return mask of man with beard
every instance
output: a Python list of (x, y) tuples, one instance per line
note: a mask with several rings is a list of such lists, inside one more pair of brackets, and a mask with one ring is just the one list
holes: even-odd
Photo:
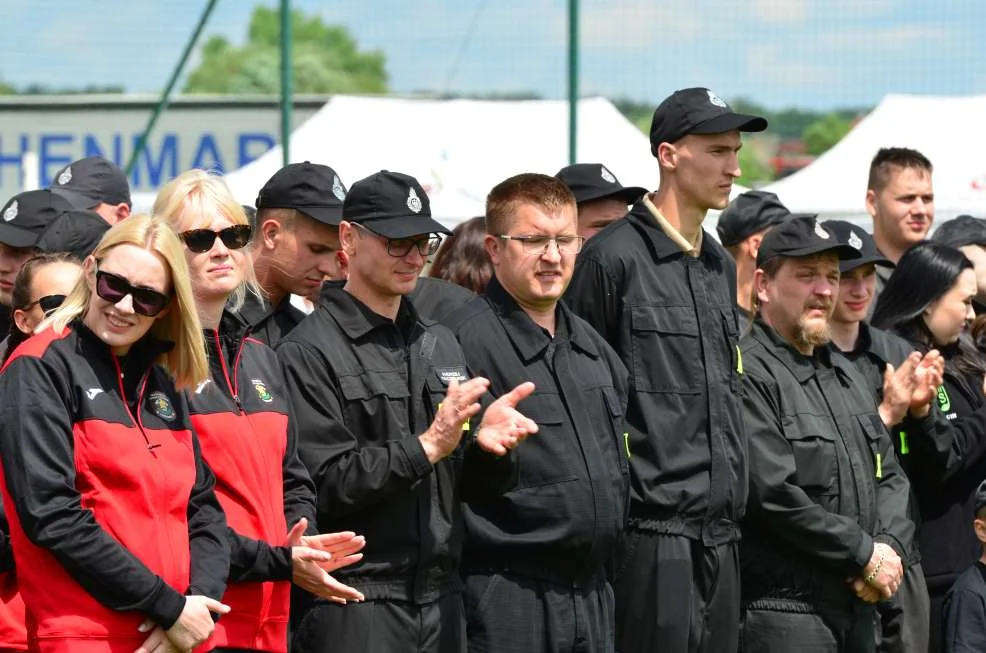
[(799, 216), (776, 226), (764, 237), (758, 253), (754, 284), (760, 310), (749, 334), (741, 340), (744, 374), (741, 394), (744, 420), (749, 441), (750, 495), (741, 544), (743, 615), (741, 629), (741, 650), (760, 653), (787, 652), (800, 650), (871, 653), (874, 647), (874, 602), (892, 597), (902, 580), (901, 553), (911, 548), (914, 528), (907, 515), (909, 485), (897, 462), (891, 441), (863, 379), (850, 363), (827, 346), (830, 321), (839, 280), (839, 259), (859, 258), (858, 250), (838, 241), (813, 218)]
[[(867, 211), (873, 219), (873, 238), (881, 254), (895, 264), (910, 246), (925, 239), (934, 221), (934, 196), (932, 182), (932, 164), (924, 155), (913, 149), (892, 147), (880, 149), (871, 162), (865, 201)], [(879, 295), (891, 273), (891, 269), (884, 268), (877, 270), (877, 284), (875, 296)], [(871, 307), (876, 305), (875, 297)]]
[(615, 575), (617, 648), (623, 653), (710, 653), (737, 649), (739, 604), (738, 543), (747, 490), (746, 443), (743, 436), (737, 391), (739, 371), (735, 267), (728, 253), (701, 227), (709, 209), (725, 209), (733, 182), (741, 173), (737, 159), (743, 133), (765, 130), (764, 118), (736, 113), (709, 88), (691, 88), (674, 92), (655, 109), (650, 133), (651, 149), (661, 171), (658, 191), (643, 195), (627, 216), (595, 235), (580, 254), (564, 301), (614, 347), (631, 374), (627, 419), (631, 480), (628, 532), (621, 546), (619, 566), (626, 571)]

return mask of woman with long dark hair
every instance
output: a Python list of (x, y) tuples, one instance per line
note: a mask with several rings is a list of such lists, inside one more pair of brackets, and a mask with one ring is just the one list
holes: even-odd
[(938, 407), (948, 419), (954, 432), (957, 463), (944, 475), (936, 478), (915, 474), (911, 476), (922, 522), (919, 532), (919, 544), (931, 602), (930, 651), (941, 651), (941, 608), (945, 594), (956, 578), (980, 557), (980, 544), (968, 526), (974, 519), (974, 492), (986, 474), (986, 400), (983, 390), (986, 361), (964, 333), (975, 314), (971, 304), (978, 291), (972, 263), (957, 249), (927, 241), (915, 245), (905, 252), (878, 299), (872, 322), (873, 326), (892, 331), (906, 339), (919, 351), (940, 350), (945, 360), (944, 380), (938, 391)]

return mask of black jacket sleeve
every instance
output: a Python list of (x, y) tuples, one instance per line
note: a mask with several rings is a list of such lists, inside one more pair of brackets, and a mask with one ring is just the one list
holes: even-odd
[(954, 433), (954, 443), (955, 453), (959, 459), (959, 463), (950, 468), (948, 476), (953, 476), (959, 473), (976, 467), (986, 456), (986, 403), (984, 403), (973, 412), (965, 415), (960, 415), (949, 423)]
[[(916, 486), (927, 485), (937, 486), (942, 480), (961, 468), (963, 455), (962, 449), (969, 444), (978, 445), (974, 438), (972, 442), (961, 443), (952, 425), (934, 404), (924, 418), (916, 418), (909, 415), (893, 429), (897, 439), (894, 444), (902, 460), (906, 455), (908, 479)], [(983, 444), (978, 446), (986, 447), (986, 431), (982, 439)], [(979, 418), (986, 425), (986, 414)], [(967, 452), (967, 456), (971, 453), (972, 457), (976, 457), (975, 453)]]
[(196, 465), (196, 480), (191, 492), (187, 511), (189, 534), (190, 558), (190, 585), (186, 593), (204, 595), (220, 601), (225, 591), (230, 565), (230, 548), (226, 533), (227, 527), (225, 515), (214, 492), (215, 476), (202, 457), (198, 438), (193, 430), (193, 447)]
[(945, 598), (943, 608), (943, 627), (944, 653), (981, 653), (986, 650), (986, 600), (983, 595), (963, 586), (951, 589)]
[(26, 536), (33, 544), (49, 551), (73, 579), (102, 604), (114, 610), (141, 612), (166, 629), (175, 623), (184, 606), (185, 598), (150, 570), (97, 523), (91, 511), (84, 509), (75, 482), (74, 444), (70, 414), (65, 404), (66, 393), (60, 390), (55, 379), (57, 373), (38, 359), (23, 357), (14, 360), (0, 377), (0, 396), (4, 397), (0, 411), (0, 453), (7, 489), (13, 501), (13, 509)]
[(291, 546), (273, 546), (265, 542), (244, 536), (227, 527), (227, 534), (230, 550), (229, 581), (234, 583), (247, 582), (282, 581), (292, 579), (292, 563)]
[(829, 512), (815, 502), (795, 483), (796, 465), (793, 451), (779, 419), (780, 405), (776, 384), (755, 377), (748, 368), (742, 383), (741, 394), (744, 419), (749, 446), (750, 490), (748, 516), (760, 526), (806, 555), (843, 568), (847, 574), (857, 574), (868, 562), (873, 552), (873, 539), (851, 518)]
[(287, 341), (279, 345), (277, 352), (282, 364), (297, 428), (300, 457), (310, 473), (317, 489), (318, 513), (342, 517), (362, 510), (395, 494), (406, 492), (417, 482), (432, 473), (433, 469), (417, 437), (396, 439), (370, 445), (346, 426), (343, 414), (340, 388), (321, 356), (315, 351), (297, 342)]
[(14, 562), (13, 553), (10, 541), (9, 530), (9, 525), (6, 516), (5, 506), (0, 501), (0, 573), (14, 570)]
[(564, 301), (574, 312), (585, 320), (606, 340), (611, 343), (618, 342), (622, 315), (622, 294), (620, 285), (598, 260), (591, 258), (582, 260), (577, 260), (573, 276), (564, 296)]
[[(877, 478), (877, 495), (876, 499), (877, 521), (875, 540), (890, 545), (902, 559), (906, 559), (906, 554), (912, 550), (915, 533), (915, 525), (909, 517), (910, 484), (894, 453), (894, 446), (885, 428), (879, 423), (881, 437), (879, 441), (880, 467), (875, 471)], [(880, 421), (876, 416), (873, 421)]]
[(299, 457), (298, 446), (298, 437), (295, 421), (289, 411), (287, 438), (287, 443), (283, 460), (284, 508), (288, 530), (301, 519), (305, 517), (308, 521), (307, 535), (317, 534), (315, 503), (315, 487), (307, 470)]

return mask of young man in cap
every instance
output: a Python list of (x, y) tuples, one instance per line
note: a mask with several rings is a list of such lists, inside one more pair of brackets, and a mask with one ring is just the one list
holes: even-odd
[(753, 318), (752, 309), (752, 298), (753, 278), (756, 267), (756, 256), (761, 240), (768, 229), (792, 215), (775, 194), (766, 191), (752, 190), (738, 195), (720, 215), (716, 227), (720, 243), (732, 256), (736, 265), (737, 309), (740, 332), (745, 334)]
[(49, 189), (69, 201), (75, 209), (96, 211), (108, 224), (113, 225), (129, 217), (132, 206), (129, 184), (123, 171), (113, 163), (100, 156), (92, 156), (71, 163), (58, 171)]
[[(880, 253), (894, 264), (910, 246), (925, 239), (934, 222), (934, 195), (932, 183), (932, 164), (924, 155), (913, 149), (892, 147), (879, 149), (871, 162), (867, 183), (866, 208), (873, 221), (873, 238)], [(890, 270), (882, 268), (877, 271), (877, 284), (875, 295), (879, 295), (890, 275)]]
[(986, 220), (967, 215), (960, 215), (941, 224), (932, 235), (931, 239), (935, 241), (961, 250), (973, 264), (976, 273), (978, 293), (972, 304), (977, 316), (986, 313)]
[[(837, 239), (859, 251), (860, 258), (839, 261), (840, 283), (830, 324), (832, 346), (854, 365), (866, 381), (884, 425), (889, 429), (898, 461), (912, 483), (943, 478), (959, 461), (954, 447), (954, 433), (949, 423), (934, 405), (937, 388), (942, 382), (944, 359), (935, 349), (922, 356), (901, 338), (871, 326), (864, 320), (874, 297), (877, 267), (894, 267), (878, 250), (872, 237), (861, 228), (845, 221), (829, 220), (821, 225)], [(917, 539), (903, 552), (904, 576), (898, 591), (891, 599), (878, 604), (881, 628), (878, 650), (884, 653), (926, 653), (929, 641), (930, 602)], [(916, 497), (909, 504), (909, 517), (917, 523)]]
[(972, 525), (976, 536), (982, 546), (980, 559), (971, 567), (959, 576), (946, 595), (943, 608), (944, 653), (979, 653), (986, 650), (986, 480), (977, 487), (975, 494), (975, 518)]
[(345, 279), (345, 257), (340, 247), (339, 228), (346, 189), (332, 167), (306, 162), (287, 165), (272, 176), (261, 190), (257, 199), (256, 229), (253, 238), (254, 267), (259, 284), (267, 295), (268, 307), (248, 293), (246, 302), (240, 311), (251, 325), (253, 336), (273, 347), (307, 315), (290, 303), (292, 294), (316, 300), (324, 279)]
[(839, 281), (839, 260), (860, 257), (857, 249), (842, 243), (809, 216), (789, 219), (768, 232), (759, 248), (755, 281), (759, 312), (750, 332), (741, 341), (744, 370), (741, 392), (744, 422), (749, 442), (750, 492), (741, 545), (743, 604), (741, 649), (761, 653), (811, 651), (871, 653), (875, 647), (873, 602), (893, 596), (902, 580), (901, 552), (910, 550), (914, 528), (907, 515), (909, 485), (897, 462), (891, 442), (864, 380), (849, 362), (825, 346)]
[[(502, 456), (538, 427), (513, 407), (533, 391), (534, 385), (526, 382), (487, 405), (481, 420), (476, 417), (489, 380), (468, 377), (463, 353), (448, 329), (420, 319), (407, 297), (445, 228), (431, 218), (427, 194), (413, 177), (383, 170), (355, 184), (346, 198), (339, 232), (351, 265), (346, 283), (323, 285), (318, 308), (278, 346), (294, 409), (294, 425), (299, 435), (299, 453), (318, 489), (318, 528), (357, 529), (368, 541), (362, 561), (348, 568), (343, 581), (363, 591), (367, 603), (341, 606), (318, 600), (294, 635), (295, 652), (363, 651), (461, 653), (466, 649), (459, 563), (463, 530), (458, 488), (490, 477)], [(472, 479), (460, 474), (463, 460), (480, 470)]]
[(587, 320), (616, 350), (631, 374), (628, 422), (631, 480), (629, 521), (619, 566), (627, 571), (615, 578), (617, 648), (623, 653), (666, 651), (671, 653), (735, 651), (737, 643), (739, 614), (738, 538), (746, 497), (746, 444), (742, 434), (737, 391), (739, 372), (735, 266), (723, 248), (700, 227), (708, 210), (726, 208), (731, 186), (740, 173), (737, 157), (743, 131), (765, 130), (765, 119), (736, 113), (709, 89), (693, 88), (674, 92), (654, 112), (650, 142), (660, 170), (659, 190), (641, 198), (626, 217), (593, 238), (579, 256), (565, 299), (574, 312)]
[(610, 346), (560, 301), (584, 238), (577, 233), (575, 197), (559, 179), (537, 174), (521, 174), (495, 185), (487, 199), (485, 244), (495, 271), (484, 293), (443, 321), (457, 335), (470, 369), (490, 379), (492, 393), (501, 393), (528, 379), (538, 387), (537, 395), (523, 401), (519, 410), (539, 424), (539, 434), (506, 456), (498, 472), (501, 479), (465, 497), (466, 536), (463, 557), (469, 650), (559, 653), (578, 650), (600, 653), (613, 652), (614, 601), (606, 572), (624, 528), (629, 473), (624, 440), (624, 417), (628, 386), (627, 370)]
[(13, 286), (17, 275), (25, 261), (40, 251), (38, 247), (38, 241), (59, 215), (72, 209), (72, 205), (66, 200), (48, 190), (35, 190), (20, 193), (11, 198), (0, 210), (0, 271), (0, 339), (9, 332), (11, 321), (10, 310)]
[(626, 215), (628, 205), (632, 204), (648, 191), (642, 187), (624, 187), (604, 164), (575, 164), (560, 169), (555, 176), (564, 183), (574, 195), (578, 209), (578, 233), (586, 239), (590, 239), (603, 228)]

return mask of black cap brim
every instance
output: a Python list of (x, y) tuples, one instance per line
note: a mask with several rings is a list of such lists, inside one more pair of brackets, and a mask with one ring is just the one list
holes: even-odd
[(321, 223), (331, 226), (338, 226), (342, 218), (342, 204), (338, 206), (319, 206), (291, 207), (301, 213)]
[(688, 131), (688, 133), (701, 134), (718, 134), (736, 130), (743, 132), (761, 132), (767, 129), (768, 124), (765, 118), (751, 115), (734, 113), (725, 113), (697, 125)]
[(839, 261), (854, 261), (861, 258), (861, 253), (852, 246), (843, 244), (834, 243), (832, 244), (816, 244), (801, 249), (784, 252), (782, 255), (788, 258), (798, 258), (827, 253), (835, 253), (838, 257)]
[(34, 247), (39, 239), (40, 234), (25, 230), (6, 223), (0, 223), (0, 243), (14, 248)]
[(407, 215), (407, 216), (379, 218), (353, 221), (376, 234), (386, 238), (397, 239), (436, 233), (451, 235), (450, 231), (440, 223), (428, 216), (418, 215)]
[(583, 192), (575, 194), (576, 202), (580, 204), (591, 201), (605, 199), (610, 199), (621, 200), (625, 204), (629, 205), (634, 203), (647, 193), (647, 189), (639, 187), (626, 187), (617, 191), (609, 191), (605, 189), (590, 189)]
[(896, 267), (891, 261), (879, 255), (875, 256), (861, 256), (857, 259), (840, 259), (840, 273), (845, 273), (862, 266), (872, 263), (878, 266), (892, 268)]
[(52, 186), (50, 191), (66, 200), (76, 209), (91, 210), (103, 203), (100, 200), (91, 198), (78, 192), (56, 186)]

